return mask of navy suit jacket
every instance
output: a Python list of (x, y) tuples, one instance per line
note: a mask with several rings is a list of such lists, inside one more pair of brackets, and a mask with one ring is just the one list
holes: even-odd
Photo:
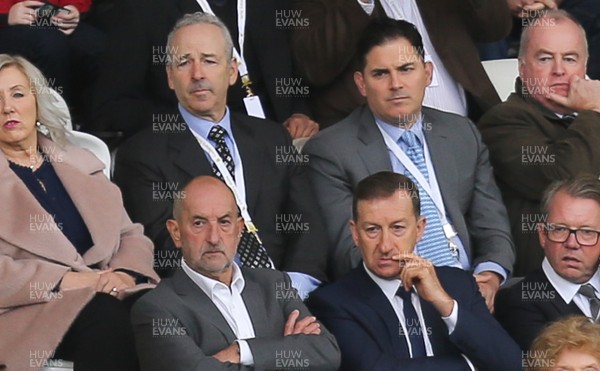
[(546, 325), (569, 315), (585, 315), (574, 302), (567, 304), (549, 281), (543, 270), (539, 268), (528, 275), (520, 282), (508, 288), (499, 291), (495, 303), (496, 317), (503, 326), (523, 350), (528, 350), (535, 338)]
[(444, 370), (471, 370), (461, 354), (466, 355), (480, 371), (508, 371), (521, 369), (521, 352), (517, 345), (490, 314), (472, 276), (464, 271), (455, 268), (437, 267), (436, 272), (444, 288), (458, 303), (458, 318), (456, 326), (452, 334), (448, 336), (448, 329), (437, 310), (428, 302), (421, 300), (421, 306), (429, 339), (435, 356), (410, 359), (406, 341), (400, 331), (401, 327), (393, 308), (383, 292), (360, 265), (339, 281), (315, 291), (307, 303), (312, 312), (336, 337), (342, 353), (342, 370), (388, 371), (395, 370), (435, 371)]

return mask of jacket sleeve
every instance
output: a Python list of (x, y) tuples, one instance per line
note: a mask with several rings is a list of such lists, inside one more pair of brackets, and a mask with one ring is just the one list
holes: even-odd
[(372, 327), (359, 322), (349, 312), (345, 310), (343, 304), (337, 302), (333, 299), (318, 295), (311, 295), (309, 305), (314, 315), (336, 336), (342, 355), (342, 370), (350, 371), (375, 370), (406, 371), (431, 371), (444, 370), (469, 371), (470, 369), (464, 358), (459, 355), (451, 356), (422, 357), (413, 359), (400, 357), (398, 354), (388, 353), (381, 349), (377, 341), (378, 334), (374, 333)]
[[(290, 369), (302, 367), (312, 370), (331, 371), (338, 370), (340, 363), (340, 351), (335, 338), (325, 327), (321, 326), (321, 333), (317, 335), (300, 334), (267, 338), (257, 338), (246, 340), (253, 354), (256, 369), (260, 370), (269, 369)], [(296, 310), (300, 312), (299, 319), (312, 315), (292, 286), (289, 276), (283, 273), (283, 279), (285, 283), (281, 286), (285, 288), (281, 296), (286, 299), (278, 301), (283, 302), (282, 311), (283, 318), (287, 319), (292, 311)], [(277, 354), (291, 354), (295, 355), (285, 359)]]

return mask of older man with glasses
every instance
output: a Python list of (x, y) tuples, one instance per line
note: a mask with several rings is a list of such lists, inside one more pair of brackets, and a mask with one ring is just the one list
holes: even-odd
[(496, 311), (498, 319), (524, 350), (529, 348), (533, 340), (547, 323), (555, 321), (567, 315), (586, 315), (591, 321), (600, 322), (600, 272), (598, 268), (600, 263), (600, 181), (596, 176), (582, 175), (575, 178), (556, 182), (549, 186), (542, 201), (542, 219), (546, 222), (538, 224), (538, 235), (545, 257), (540, 268), (532, 272), (519, 283), (501, 291), (496, 300)]

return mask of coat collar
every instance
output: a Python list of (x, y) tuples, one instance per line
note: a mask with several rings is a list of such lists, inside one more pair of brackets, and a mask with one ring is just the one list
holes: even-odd
[(91, 235), (94, 245), (82, 257), (78, 255), (75, 248), (64, 235), (53, 221), (53, 217), (44, 209), (22, 181), (10, 168), (6, 157), (0, 152), (0, 201), (9, 212), (0, 213), (0, 236), (11, 244), (28, 252), (79, 270), (86, 270), (88, 266), (93, 265), (109, 258), (114, 248), (119, 242), (119, 235), (111, 235), (104, 232), (108, 230), (120, 230), (120, 219), (114, 217), (116, 211), (122, 209), (117, 192), (107, 192), (106, 179), (102, 182), (95, 173), (102, 172), (103, 164), (90, 153), (84, 150), (68, 146), (62, 148), (38, 133), (38, 143), (81, 215)]

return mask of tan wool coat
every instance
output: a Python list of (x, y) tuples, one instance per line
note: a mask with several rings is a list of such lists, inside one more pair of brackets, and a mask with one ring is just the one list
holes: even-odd
[(75, 204), (91, 234), (93, 245), (83, 256), (79, 255), (74, 247), (61, 231), (61, 226), (53, 221), (53, 217), (43, 208), (21, 180), (10, 168), (4, 155), (0, 152), (0, 285), (0, 370), (4, 364), (9, 371), (36, 370), (45, 365), (73, 321), (81, 310), (94, 296), (94, 290), (90, 288), (53, 292), (63, 275), (69, 271), (82, 272), (91, 271), (90, 265), (97, 269), (127, 269), (148, 277), (151, 285), (139, 285), (129, 291), (133, 292), (144, 287), (151, 287), (160, 280), (153, 269), (153, 244), (143, 234), (142, 226), (131, 222), (124, 209), (119, 189), (106, 178), (102, 171), (104, 165), (88, 151), (68, 145), (62, 149), (45, 137), (38, 135), (39, 144)]

